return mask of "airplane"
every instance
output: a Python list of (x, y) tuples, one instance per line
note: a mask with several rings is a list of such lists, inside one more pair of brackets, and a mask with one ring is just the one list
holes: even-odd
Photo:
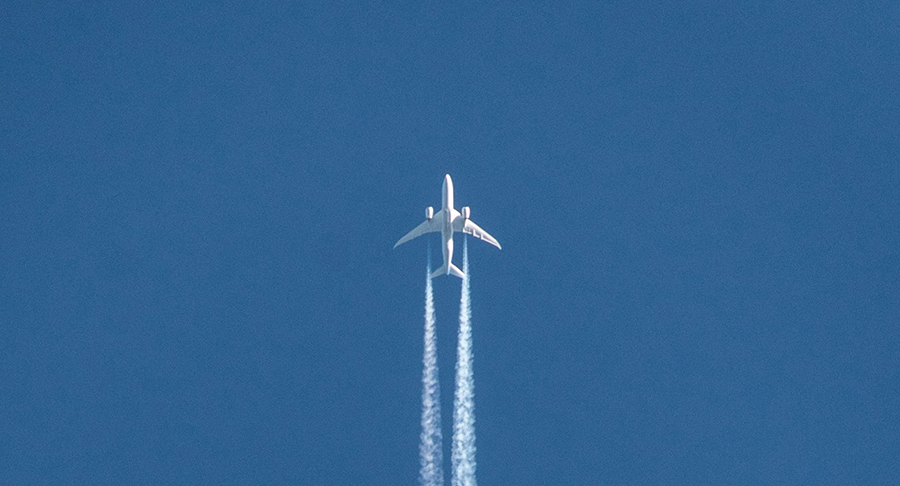
[(432, 206), (426, 207), (426, 220), (404, 236), (395, 244), (394, 248), (423, 234), (440, 231), (443, 239), (443, 265), (432, 273), (430, 278), (448, 274), (461, 278), (465, 277), (462, 271), (452, 263), (453, 243), (453, 231), (461, 232), (482, 240), (500, 249), (501, 247), (497, 240), (469, 219), (471, 212), (468, 206), (462, 208), (462, 213), (454, 208), (453, 182), (448, 173), (444, 178), (442, 190), (442, 209), (435, 214)]

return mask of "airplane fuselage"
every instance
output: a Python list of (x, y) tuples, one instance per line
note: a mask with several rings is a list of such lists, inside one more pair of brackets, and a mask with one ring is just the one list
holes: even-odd
[(445, 176), (442, 188), (442, 219), (441, 231), (443, 243), (442, 250), (444, 262), (442, 268), (444, 273), (449, 272), (449, 267), (452, 261), (454, 245), (453, 238), (453, 229), (452, 222), (459, 214), (453, 207), (454, 203), (453, 184), (449, 174)]

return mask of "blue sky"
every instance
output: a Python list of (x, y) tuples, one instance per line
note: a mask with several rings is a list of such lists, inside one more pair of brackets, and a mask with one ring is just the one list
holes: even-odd
[[(417, 240), (392, 251), (393, 243), (423, 219), (425, 205), (438, 206), (442, 176), (454, 176), (457, 206), (471, 205), (473, 218), (501, 241), (502, 252), (476, 241), (470, 245), (479, 482), (487, 484), (888, 484), (900, 482), (896, 461), (900, 447), (900, 281), (900, 115), (900, 9), (891, 2), (727, 5), (704, 3), (426, 3), (119, 5), (61, 2), (5, 8), (0, 61), (0, 365), (0, 484), (412, 484), (417, 476), (426, 241)], [(448, 438), (460, 281), (444, 277), (435, 282), (445, 434)]]

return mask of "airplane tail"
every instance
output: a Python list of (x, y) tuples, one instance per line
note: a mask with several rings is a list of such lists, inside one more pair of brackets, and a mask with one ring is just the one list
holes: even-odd
[[(451, 263), (449, 265), (449, 274), (460, 278), (464, 278), (465, 276), (463, 272), (457, 267)], [(434, 278), (443, 275), (447, 273), (447, 267), (441, 267), (433, 272), (429, 278)]]

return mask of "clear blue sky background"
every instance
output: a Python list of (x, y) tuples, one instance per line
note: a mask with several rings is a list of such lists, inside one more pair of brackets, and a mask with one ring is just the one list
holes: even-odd
[[(54, 2), (4, 7), (0, 45), (0, 484), (227, 484), (414, 485), (417, 475), (426, 240), (390, 249), (439, 199), (442, 175), (455, 177), (457, 206), (471, 205), (474, 219), (503, 243), (503, 251), (471, 241), (479, 482), (484, 485), (767, 484), (900, 484), (900, 261), (900, 9), (895, 2), (827, 2), (814, 5), (779, 1), (732, 7), (716, 2), (469, 4), (366, 2), (145, 4)], [(435, 281), (445, 429), (448, 435), (460, 281), (444, 277)]]

